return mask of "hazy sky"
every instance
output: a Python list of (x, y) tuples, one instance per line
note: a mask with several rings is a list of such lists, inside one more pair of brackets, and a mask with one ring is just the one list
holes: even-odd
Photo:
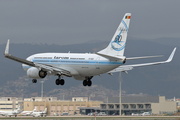
[(11, 43), (32, 43), (34, 44), (39, 43), (58, 44), (62, 45), (67, 44), (71, 44), (85, 42), (93, 40), (98, 40), (110, 41), (114, 33), (123, 17), (125, 13), (129, 12), (132, 13), (128, 38), (151, 39), (162, 37), (169, 37), (180, 38), (180, 13), (179, 15), (180, 7), (180, 0), (88, 0), (22, 0), (0, 0), (0, 44), (6, 43), (7, 39), (11, 39)]

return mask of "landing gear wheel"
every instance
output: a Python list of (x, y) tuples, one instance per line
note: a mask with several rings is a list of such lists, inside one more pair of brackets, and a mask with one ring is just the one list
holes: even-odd
[(37, 83), (37, 80), (35, 78), (34, 83)]
[(65, 83), (64, 79), (61, 79), (61, 75), (59, 74), (57, 74), (58, 78), (57, 80), (56, 78), (55, 84), (58, 85), (64, 85)]
[(33, 78), (32, 83), (37, 83), (37, 81), (38, 80), (34, 79)]
[(65, 82), (64, 79), (61, 79), (60, 82), (61, 85), (64, 85)]
[(87, 80), (84, 80), (83, 83), (84, 86), (87, 86)]
[(60, 80), (58, 79), (57, 78), (55, 82), (57, 86), (58, 85), (60, 84)]
[(17, 117), (17, 115), (14, 116)]
[(92, 84), (91, 80), (89, 80), (88, 82), (87, 80), (87, 85), (90, 87)]

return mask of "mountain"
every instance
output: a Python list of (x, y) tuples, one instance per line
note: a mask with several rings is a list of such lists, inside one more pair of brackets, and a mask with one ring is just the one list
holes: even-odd
[[(180, 56), (178, 48), (173, 60), (171, 63), (154, 66), (141, 67), (135, 68), (127, 73), (129, 74), (122, 73), (122, 89), (124, 95), (131, 94), (136, 95), (142, 94), (155, 96), (159, 95), (163, 95), (169, 98), (176, 97), (180, 97), (178, 90), (180, 82), (179, 65), (179, 60)], [(64, 94), (66, 99), (70, 99), (74, 96), (89, 96), (93, 94), (94, 99), (103, 100), (108, 96), (118, 96), (119, 84), (119, 73), (116, 73), (112, 76), (106, 74), (99, 76), (95, 76), (92, 80), (93, 86), (87, 87), (82, 86), (82, 81), (77, 81), (72, 78), (65, 78), (65, 86), (59, 86), (55, 85), (56, 76), (50, 76), (45, 78), (44, 89), (44, 96), (55, 96), (62, 99), (62, 94)], [(34, 84), (31, 81), (26, 75), (25, 71), (22, 70), (21, 64), (5, 58), (3, 55), (5, 47), (5, 43), (0, 46), (0, 63), (0, 96), (32, 97), (41, 95), (41, 84), (38, 80), (38, 83)], [(60, 45), (50, 44), (52, 45), (44, 44), (10, 44), (10, 54), (24, 59), (31, 55), (36, 53), (49, 52), (71, 52), (75, 53), (80, 52), (82, 53), (91, 52), (91, 53), (96, 52), (106, 47), (109, 43), (109, 41), (88, 41), (90, 42), (80, 44), (66, 45)], [(174, 44), (170, 44), (162, 38), (163, 39), (157, 39), (152, 42), (147, 40), (140, 40), (128, 39), (126, 44), (125, 55), (127, 57), (134, 57), (152, 55), (164, 55), (164, 57), (158, 58), (145, 59), (128, 61), (127, 60), (126, 64), (130, 64), (152, 62), (166, 60), (169, 56), (175, 46)], [(180, 45), (177, 40), (177, 47)], [(172, 42), (175, 39), (171, 38)]]

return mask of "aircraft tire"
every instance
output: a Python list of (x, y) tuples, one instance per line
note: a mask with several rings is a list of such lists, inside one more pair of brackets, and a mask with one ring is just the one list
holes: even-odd
[(88, 86), (90, 87), (92, 85), (92, 81), (90, 79), (87, 83)]
[(87, 80), (84, 80), (83, 83), (84, 86), (87, 86), (87, 82), (88, 84)]
[(38, 80), (34, 79), (33, 78), (32, 83), (37, 83), (37, 81)]
[(17, 115), (14, 116), (17, 117)]
[(60, 80), (58, 79), (57, 78), (55, 82), (57, 86), (58, 85), (60, 84)]
[(37, 83), (37, 81), (38, 80), (34, 79), (34, 83)]
[(60, 82), (61, 85), (64, 85), (65, 83), (64, 79), (61, 79)]

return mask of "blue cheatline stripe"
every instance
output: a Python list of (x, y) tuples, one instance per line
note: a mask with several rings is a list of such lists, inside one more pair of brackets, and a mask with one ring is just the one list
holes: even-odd
[(98, 65), (96, 64), (103, 65), (119, 65), (124, 63), (121, 62), (115, 62), (101, 61), (103, 60), (100, 61), (96, 60), (98, 61), (94, 60), (67, 60), (69, 59), (65, 60), (51, 60), (45, 59), (47, 60), (37, 59), (39, 60), (35, 59), (37, 60), (33, 60), (33, 62), (50, 64), (76, 64), (74, 65), (78, 64), (79, 66), (79, 64), (86, 65), (84, 64), (89, 65)]
[[(97, 65), (120, 65), (124, 63), (120, 62), (111, 62), (105, 61), (107, 62), (103, 61), (97, 61), (93, 60), (95, 61), (90, 61), (87, 63), (71, 63), (73, 62), (69, 60), (68, 62), (64, 62), (66, 61), (67, 60), (63, 60), (64, 61), (63, 63), (62, 60), (55, 60), (55, 61), (59, 61), (57, 62), (50, 62), (53, 60), (49, 60), (49, 62), (46, 61), (48, 60), (43, 60), (46, 62), (38, 62), (36, 63), (48, 64), (52, 64), (56, 65), (54, 64), (59, 65), (63, 64), (76, 65), (94, 65), (92, 66)], [(28, 68), (28, 69), (32, 67), (30, 66), (21, 66), (24, 68)], [(33, 62), (36, 62), (36, 60), (33, 60)], [(42, 58), (41, 61), (43, 61)], [(73, 61), (75, 61), (74, 59)], [(87, 59), (86, 61), (88, 61)]]
[(122, 20), (122, 22), (126, 28), (126, 29), (128, 33), (128, 28), (126, 23)]

